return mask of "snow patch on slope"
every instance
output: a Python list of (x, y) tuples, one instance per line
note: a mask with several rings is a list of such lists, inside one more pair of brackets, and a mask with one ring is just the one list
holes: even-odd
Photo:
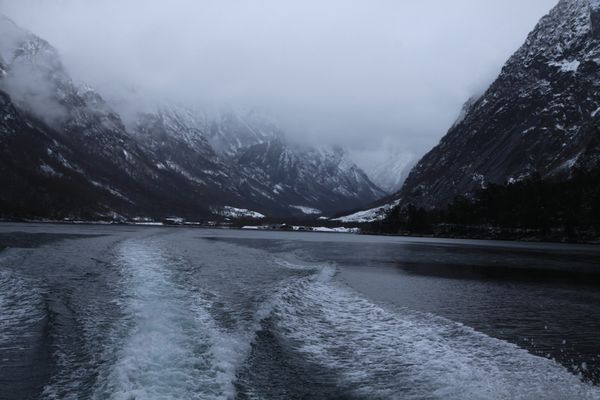
[(382, 206), (358, 212), (345, 216), (334, 219), (332, 220), (335, 221), (349, 223), (364, 223), (378, 221), (382, 220), (386, 217), (388, 212), (399, 204), (400, 200), (398, 200), (391, 203), (386, 204)]
[(292, 205), (289, 206), (302, 212), (303, 214), (308, 215), (318, 215), (322, 214), (322, 211), (318, 209), (304, 206)]
[(224, 217), (236, 219), (241, 218), (263, 219), (267, 217), (265, 215), (251, 210), (229, 206), (225, 206), (215, 212)]
[(562, 61), (554, 62), (550, 62), (549, 65), (551, 66), (558, 67), (561, 71), (566, 73), (569, 72), (577, 72), (578, 69), (581, 64), (581, 62), (577, 60), (560, 60)]

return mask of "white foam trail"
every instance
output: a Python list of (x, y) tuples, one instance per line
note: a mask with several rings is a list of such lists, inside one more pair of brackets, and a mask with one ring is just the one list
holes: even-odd
[(192, 293), (174, 280), (169, 262), (157, 247), (150, 243), (129, 242), (122, 246), (120, 253), (126, 278), (125, 287), (129, 292), (124, 312), (129, 316), (121, 341), (117, 340), (109, 351), (116, 351), (116, 356), (108, 371), (99, 378), (100, 384), (93, 398), (100, 399), (226, 399), (234, 397), (233, 381), (239, 357), (239, 343), (235, 338), (219, 334), (199, 293)]
[(281, 292), (279, 302), (275, 309), (276, 320), (279, 328), (309, 361), (337, 371), (341, 377), (341, 386), (350, 388), (358, 395), (374, 398), (424, 399), (600, 399), (599, 389), (585, 383), (557, 363), (531, 354), (515, 345), (486, 336), (460, 324), (427, 314), (406, 311), (401, 314), (389, 311), (367, 300), (349, 288), (343, 287), (331, 279), (335, 272), (334, 268), (324, 268), (318, 275), (297, 281)]

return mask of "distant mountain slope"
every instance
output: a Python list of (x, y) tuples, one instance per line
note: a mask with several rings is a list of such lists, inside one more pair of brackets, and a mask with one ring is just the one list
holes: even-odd
[[(74, 84), (65, 70), (56, 51), (47, 42), (20, 28), (7, 18), (0, 18), (0, 53), (5, 71), (0, 81), (0, 88), (9, 107), (4, 109), (0, 118), (16, 113), (13, 136), (2, 135), (2, 148), (6, 155), (4, 166), (7, 176), (19, 184), (5, 186), (2, 197), (11, 199), (1, 211), (5, 215), (17, 201), (22, 212), (14, 215), (49, 217), (83, 217), (87, 218), (142, 214), (154, 216), (175, 213), (200, 216), (211, 215), (204, 194), (185, 179), (179, 179), (159, 169), (141, 146), (127, 132), (118, 114), (92, 89), (79, 87)], [(33, 180), (28, 172), (41, 170), (45, 173)], [(45, 203), (35, 202), (36, 197), (44, 195)]]
[(207, 122), (210, 127), (206, 135), (214, 149), (219, 153), (227, 157), (235, 158), (239, 156), (239, 152), (246, 148), (278, 138), (283, 139), (285, 135), (275, 122), (271, 121), (267, 116), (252, 110), (241, 111), (230, 109), (222, 112), (217, 116)]
[(537, 176), (547, 179), (565, 179), (580, 171), (588, 171), (600, 166), (600, 3), (596, 0), (561, 0), (557, 6), (539, 22), (524, 44), (507, 62), (498, 78), (482, 96), (469, 102), (463, 115), (436, 147), (423, 158), (412, 171), (402, 189), (397, 196), (403, 203), (429, 207), (446, 203), (456, 196), (472, 192), (490, 183), (504, 184)]
[(371, 161), (366, 164), (359, 164), (376, 185), (389, 194), (393, 194), (400, 190), (416, 161), (414, 154), (399, 149), (395, 147), (390, 147), (380, 158), (375, 161)]
[[(191, 218), (206, 218), (232, 207), (273, 216), (298, 215), (309, 209), (332, 213), (342, 209), (371, 203), (382, 193), (360, 169), (337, 153), (294, 146), (287, 142), (282, 132), (266, 119), (255, 113), (241, 115), (230, 111), (213, 120), (179, 107), (163, 107), (152, 113), (141, 115), (135, 129), (127, 130), (119, 114), (93, 88), (75, 86), (63, 65), (57, 51), (49, 43), (19, 27), (0, 15), (0, 147), (3, 157), (0, 163), (2, 190), (0, 194), (0, 216), (99, 218), (176, 215)], [(280, 143), (281, 156), (274, 157), (261, 146), (276, 142)]]
[(149, 146), (154, 159), (165, 161), (159, 166), (164, 169), (175, 169), (212, 187), (230, 190), (229, 205), (253, 209), (267, 215), (306, 215), (303, 210), (312, 209), (311, 215), (317, 214), (316, 210), (329, 215), (347, 207), (363, 206), (383, 196), (384, 192), (371, 182), (364, 172), (348, 159), (347, 153), (341, 149), (318, 149), (310, 146), (291, 143), (274, 123), (254, 112), (240, 113), (229, 110), (211, 119), (205, 116), (180, 107), (159, 109), (156, 113), (142, 116), (136, 130), (136, 135), (141, 145)]
[(348, 159), (345, 151), (339, 148), (329, 149), (318, 149), (297, 145), (292, 145), (278, 138), (244, 149), (237, 160), (240, 169), (262, 182), (272, 182), (272, 194), (280, 202), (287, 204), (303, 213), (298, 206), (321, 210), (325, 213), (331, 214), (342, 209), (354, 208), (365, 204), (364, 199), (375, 200), (383, 196), (384, 192), (372, 183), (363, 171)]

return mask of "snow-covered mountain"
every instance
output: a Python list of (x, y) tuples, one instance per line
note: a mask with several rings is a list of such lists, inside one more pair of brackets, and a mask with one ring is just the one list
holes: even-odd
[(396, 193), (402, 186), (416, 161), (414, 153), (401, 150), (393, 146), (388, 146), (386, 150), (379, 155), (376, 159), (370, 159), (360, 163), (359, 161), (359, 166), (365, 171), (370, 179), (379, 187), (389, 194)]
[(159, 178), (139, 147), (128, 135), (119, 117), (94, 91), (74, 85), (62, 64), (57, 51), (44, 40), (20, 28), (7, 18), (0, 17), (0, 51), (4, 71), (0, 83), (5, 106), (1, 118), (10, 118), (12, 124), (11, 135), (2, 134), (2, 168), (6, 179), (14, 183), (5, 187), (1, 194), (4, 214), (9, 210), (23, 210), (14, 214), (27, 214), (26, 210), (43, 216), (72, 215), (112, 215), (115, 211), (122, 212), (146, 205), (146, 196), (151, 193), (162, 199), (166, 197), (158, 189)]
[(398, 197), (405, 203), (409, 202), (424, 206), (440, 205), (459, 195), (466, 194), (492, 183), (504, 184), (537, 176), (546, 179), (566, 179), (577, 173), (597, 168), (600, 164), (600, 50), (600, 2), (596, 0), (561, 0), (555, 8), (539, 22), (524, 44), (506, 63), (500, 75), (482, 96), (467, 103), (463, 115), (435, 148), (424, 157), (412, 171)]
[(255, 145), (279, 138), (282, 139), (285, 135), (283, 131), (276, 122), (266, 115), (255, 110), (237, 110), (229, 109), (222, 112), (217, 116), (208, 122), (210, 127), (206, 136), (215, 150), (226, 157), (234, 158), (238, 157), (241, 151)]
[[(289, 141), (282, 130), (272, 121), (256, 112), (237, 112), (229, 110), (211, 118), (204, 114), (180, 107), (165, 107), (152, 114), (143, 115), (135, 132), (140, 144), (151, 147), (154, 160), (165, 160), (160, 167), (179, 171), (188, 177), (211, 187), (228, 188), (231, 192), (230, 197), (235, 206), (259, 211), (266, 214), (313, 215), (321, 213), (330, 214), (342, 209), (378, 199), (385, 194), (349, 159), (347, 152), (342, 149), (319, 149)], [(304, 210), (314, 210), (307, 214)]]
[(385, 193), (372, 183), (364, 172), (348, 159), (347, 153), (342, 149), (317, 149), (313, 147), (291, 144), (280, 138), (276, 138), (243, 150), (237, 160), (240, 170), (260, 181), (272, 183), (272, 196), (304, 213), (298, 206), (322, 210), (327, 215), (337, 210), (357, 207), (357, 199), (380, 199)]
[(449, 202), (458, 195), (467, 195), (490, 184), (509, 184), (516, 181), (534, 178), (562, 180), (600, 168), (600, 48), (600, 0), (562, 0), (537, 25), (529, 35), (525, 43), (505, 64), (499, 76), (485, 93), (466, 102), (459, 117), (439, 144), (421, 159), (411, 172), (401, 190), (390, 198), (374, 204), (371, 209), (346, 216), (342, 220), (363, 222), (383, 218), (387, 210), (398, 204), (434, 207)]
[[(160, 107), (155, 112), (142, 114), (134, 128), (127, 129), (118, 112), (91, 88), (74, 84), (62, 63), (59, 54), (49, 43), (19, 27), (7, 18), (0, 17), (0, 148), (3, 157), (0, 162), (4, 190), (0, 194), (0, 213), (7, 216), (80, 217), (93, 218), (101, 216), (157, 216), (176, 215), (192, 218), (201, 218), (215, 214), (214, 210), (245, 209), (263, 215), (301, 215), (309, 209), (330, 213), (367, 204), (377, 199), (382, 193), (359, 168), (348, 160), (343, 151), (332, 151), (294, 145), (287, 141), (283, 132), (267, 119), (254, 112), (243, 113), (225, 112), (214, 118), (179, 107)], [(43, 206), (37, 199), (45, 199)]]

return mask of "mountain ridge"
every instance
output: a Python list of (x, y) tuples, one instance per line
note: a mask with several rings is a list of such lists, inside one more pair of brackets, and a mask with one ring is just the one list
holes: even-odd
[(579, 175), (593, 173), (600, 168), (600, 29), (600, 0), (562, 0), (538, 22), (525, 41), (505, 63), (499, 75), (484, 93), (467, 100), (458, 119), (435, 147), (422, 157), (412, 170), (400, 190), (387, 199), (375, 202), (368, 209), (345, 216), (343, 220), (364, 222), (384, 219), (389, 211), (395, 207), (405, 208), (411, 205), (428, 209), (443, 207), (459, 196), (472, 196), (490, 185), (510, 185), (517, 182), (540, 179), (555, 181), (568, 180)]
[(596, 0), (561, 0), (536, 26), (528, 36), (525, 42), (505, 64), (499, 76), (481, 96), (466, 102), (464, 116), (454, 124), (438, 145), (423, 157), (411, 172), (403, 187), (394, 197), (404, 204), (410, 203), (427, 208), (443, 205), (457, 196), (472, 193), (491, 184), (506, 184), (539, 176), (544, 179), (567, 179), (580, 171), (589, 171), (600, 166), (597, 149), (600, 100), (597, 95), (600, 84), (600, 40), (598, 36), (600, 8)]
[[(41, 217), (76, 217), (78, 213), (88, 218), (114, 216), (122, 217), (179, 215), (192, 218), (204, 218), (215, 215), (212, 210), (228, 207), (247, 209), (267, 215), (281, 216), (302, 214), (298, 206), (333, 214), (343, 208), (367, 204), (375, 200), (381, 192), (358, 167), (343, 169), (341, 163), (317, 169), (313, 165), (325, 165), (323, 154), (316, 150), (301, 151), (286, 141), (278, 130), (259, 118), (222, 114), (219, 121), (201, 118), (182, 108), (158, 107), (155, 112), (141, 114), (133, 132), (125, 126), (118, 112), (92, 88), (75, 85), (62, 64), (59, 53), (46, 41), (19, 27), (6, 17), (0, 17), (0, 86), (4, 107), (0, 118), (14, 118), (18, 126), (6, 127), (7, 132), (30, 132), (13, 142), (0, 135), (4, 152), (16, 154), (35, 149), (27, 158), (7, 157), (2, 168), (9, 175), (20, 169), (29, 171), (26, 176), (36, 176), (51, 201), (53, 186), (66, 192), (53, 194), (62, 199), (69, 194), (76, 199), (75, 191), (89, 193), (71, 212), (52, 201), (47, 210), (42, 210), (33, 203), (35, 187), (24, 185), (7, 186), (16, 192), (0, 195), (4, 210), (23, 210), (15, 213)], [(256, 156), (261, 144), (274, 141), (274, 136), (281, 136), (282, 153), (295, 156), (294, 169), (282, 169), (291, 174), (303, 174), (303, 181), (298, 181), (284, 194), (274, 190), (287, 178), (270, 174), (261, 174), (265, 169), (276, 170), (281, 166), (240, 162), (251, 149)], [(323, 185), (309, 185), (314, 178), (305, 171), (328, 175), (331, 179)], [(273, 163), (283, 162), (284, 158), (278, 157), (268, 160)], [(48, 156), (59, 163), (47, 164)], [(47, 141), (35, 143), (40, 137), (48, 137)], [(30, 200), (17, 200), (21, 196)], [(43, 142), (45, 147), (36, 146)]]

